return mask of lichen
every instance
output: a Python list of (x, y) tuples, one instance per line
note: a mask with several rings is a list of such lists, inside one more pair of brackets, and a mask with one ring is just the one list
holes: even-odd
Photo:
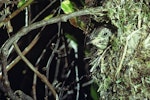
[[(105, 46), (107, 43), (107, 46), (102, 49), (101, 49), (96, 46), (97, 55), (91, 58), (91, 63), (92, 69), (91, 71), (93, 79), (97, 84), (99, 87), (98, 91), (100, 96), (99, 100), (114, 99), (120, 99), (124, 100), (128, 99), (131, 100), (140, 99), (138, 100), (146, 99), (150, 99), (150, 72), (150, 34), (149, 36), (150, 28), (150, 11), (149, 4), (150, 2), (148, 0), (144, 1), (142, 0), (138, 1), (134, 0), (107, 0), (103, 6), (104, 9), (107, 9), (108, 13), (107, 14), (112, 24), (117, 27), (117, 32), (115, 36), (111, 36), (111, 38), (109, 38), (109, 42), (105, 40)], [(103, 38), (99, 36), (98, 36), (97, 38)], [(95, 45), (97, 44), (92, 44)]]

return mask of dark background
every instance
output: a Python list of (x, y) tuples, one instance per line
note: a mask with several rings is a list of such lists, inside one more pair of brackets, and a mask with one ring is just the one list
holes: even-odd
[[(79, 76), (79, 78), (84, 77), (79, 81), (80, 85), (90, 80), (90, 77), (88, 69), (88, 62), (84, 60), (85, 56), (84, 52), (85, 48), (85, 40), (86, 36), (82, 33), (84, 32), (78, 28), (74, 27), (68, 22), (67, 23), (63, 23), (61, 24), (61, 28), (63, 31), (63, 33), (68, 33), (75, 37), (77, 39), (78, 47), (78, 58), (75, 58), (75, 54), (73, 49), (69, 48), (67, 48), (70, 53), (68, 53), (68, 59), (69, 61), (68, 68), (65, 68), (65, 61), (62, 56), (62, 58), (58, 58), (59, 53), (55, 53), (55, 55), (51, 64), (49, 79), (50, 82), (53, 82), (54, 74), (56, 66), (57, 60), (57, 59), (61, 59), (61, 64), (60, 62), (59, 70), (58, 81), (63, 83), (64, 81), (65, 83), (63, 87), (64, 88), (68, 88), (68, 90), (63, 92), (65, 93), (70, 90), (73, 90), (74, 92), (73, 94), (66, 96), (68, 97), (64, 100), (74, 100), (76, 95), (76, 92), (75, 87), (77, 83), (76, 81), (75, 83), (75, 66), (78, 66)], [(31, 50), (26, 56), (34, 66), (37, 60), (44, 48), (46, 49), (46, 52), (43, 57), (39, 64), (39, 71), (44, 74), (46, 73), (43, 69), (46, 65), (48, 59), (52, 52), (52, 47), (50, 44), (47, 48), (45, 47), (51, 39), (57, 34), (58, 28), (58, 24), (47, 25), (46, 27), (42, 32), (40, 36), (40, 38), (38, 42)], [(8, 72), (9, 80), (13, 91), (20, 90), (21, 90), (28, 95), (32, 96), (33, 73), (26, 65), (23, 61), (19, 61), (19, 63), (13, 68)], [(13, 27), (13, 32), (10, 34), (12, 35), (14, 34), (21, 29), (24, 25), (24, 17), (25, 11), (20, 12), (16, 17), (11, 20), (11, 23)], [(39, 0), (37, 1), (31, 5), (31, 18), (33, 18), (43, 9), (49, 4), (49, 0)], [(19, 40), (18, 44), (21, 50), (23, 50), (32, 40), (38, 32), (41, 29), (37, 29), (32, 31), (25, 36), (24, 36)], [(37, 81), (37, 99), (39, 100), (43, 100), (45, 95), (45, 85), (39, 78)], [(92, 100), (91, 96), (90, 95), (90, 84), (89, 86), (83, 87), (80, 88), (80, 100)], [(53, 9), (57, 8), (60, 4), (60, 2), (59, 1), (54, 4), (39, 17), (36, 21), (38, 21), (42, 20), (45, 16), (50, 14)], [(5, 28), (1, 28), (0, 31), (0, 47), (8, 38), (7, 30)], [(9, 57), (8, 59), (8, 63), (12, 61), (17, 55), (15, 51), (13, 51)], [(71, 74), (68, 78), (62, 77), (70, 70), (71, 70)], [(5, 100), (6, 98), (3, 92), (0, 93), (1, 100)], [(80, 7), (82, 7), (82, 6), (79, 1), (75, 0), (74, 0), (76, 4)], [(56, 36), (52, 41), (55, 43), (56, 41), (59, 37)], [(16, 10), (17, 8), (15, 5), (11, 10), (12, 10), (12, 12)], [(49, 100), (53, 100), (53, 96), (49, 96)], [(74, 61), (73, 65), (70, 64)], [(65, 41), (68, 41), (65, 37)], [(64, 44), (59, 44), (60, 46)]]

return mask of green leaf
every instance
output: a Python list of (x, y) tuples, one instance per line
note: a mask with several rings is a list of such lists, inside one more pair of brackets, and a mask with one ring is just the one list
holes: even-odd
[(19, 1), (19, 2), (17, 6), (19, 8), (26, 3), (26, 0), (23, 0)]
[(44, 20), (48, 20), (52, 18), (54, 14), (51, 14), (47, 16), (44, 18)]
[(70, 40), (75, 42), (77, 45), (77, 40), (74, 36), (67, 33), (66, 32), (65, 37)]
[(97, 90), (97, 86), (94, 84), (92, 84), (91, 87), (91, 96), (93, 99), (94, 100), (99, 100), (99, 96)]
[(61, 9), (63, 10), (65, 14), (68, 14), (74, 12), (73, 5), (70, 0), (63, 0), (65, 1), (61, 2)]
[(66, 33), (65, 36), (69, 41), (69, 47), (73, 48), (76, 53), (78, 51), (78, 47), (77, 40), (74, 36)]

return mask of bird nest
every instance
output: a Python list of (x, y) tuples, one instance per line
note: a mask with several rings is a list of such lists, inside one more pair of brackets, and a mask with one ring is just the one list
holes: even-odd
[[(98, 86), (99, 99), (109, 100), (112, 99), (118, 99), (127, 100), (125, 99), (133, 100), (137, 99), (141, 100), (146, 99), (150, 99), (150, 33), (150, 14), (149, 1), (147, 0), (112, 0), (108, 0), (103, 6), (105, 10), (106, 8), (108, 12), (107, 15), (111, 21), (112, 24), (117, 27), (117, 32), (115, 33), (111, 33), (111, 29), (105, 27), (101, 28), (98, 32), (99, 34), (95, 36), (94, 38), (92, 36), (91, 44), (95, 45), (96, 50), (96, 52), (94, 48), (93, 59), (92, 57), (90, 62), (91, 66), (91, 69), (92, 77), (94, 81)], [(105, 46), (103, 45), (100, 46), (100, 43), (105, 44)], [(100, 34), (103, 34), (103, 36), (99, 35)]]

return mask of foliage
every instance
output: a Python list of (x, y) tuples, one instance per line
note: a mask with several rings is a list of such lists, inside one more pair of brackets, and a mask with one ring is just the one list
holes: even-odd
[(18, 8), (25, 4), (26, 0), (22, 0), (18, 2), (17, 6)]
[[(61, 2), (61, 8), (65, 14), (67, 14), (75, 12), (77, 10), (79, 10), (79, 8), (77, 8), (76, 4), (70, 0), (63, 0), (65, 1)], [(69, 20), (70, 24), (73, 25), (73, 26), (78, 28), (84, 31), (86, 30), (85, 27), (86, 27), (86, 23), (84, 23), (84, 21), (79, 17), (74, 17), (70, 19)], [(82, 4), (82, 1), (81, 2)]]
[(92, 84), (91, 87), (91, 95), (93, 99), (94, 100), (98, 100), (99, 99), (99, 95), (97, 91), (98, 87), (96, 84)]
[(74, 7), (71, 1), (69, 0), (63, 0), (65, 1), (61, 2), (61, 9), (63, 10), (65, 14), (68, 14), (74, 12)]

